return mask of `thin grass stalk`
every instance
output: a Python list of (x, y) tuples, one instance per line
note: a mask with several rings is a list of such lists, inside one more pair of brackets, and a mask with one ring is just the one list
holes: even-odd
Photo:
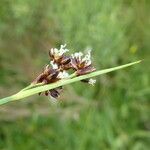
[[(46, 91), (52, 89), (65, 85), (69, 84), (82, 80), (94, 77), (100, 75), (104, 74), (117, 70), (125, 68), (130, 66), (136, 64), (140, 63), (142, 61), (137, 61), (135, 62), (134, 62), (123, 65), (116, 67), (111, 68), (98, 71), (93, 72), (85, 75), (74, 77), (74, 75), (69, 78), (61, 80), (55, 83), (44, 85), (34, 86), (30, 87), (30, 85), (25, 88), (16, 94), (13, 95), (5, 98), (0, 99), (0, 105), (13, 101), (22, 99), (33, 95), (38, 93)], [(73, 77), (75, 78), (72, 78)]]

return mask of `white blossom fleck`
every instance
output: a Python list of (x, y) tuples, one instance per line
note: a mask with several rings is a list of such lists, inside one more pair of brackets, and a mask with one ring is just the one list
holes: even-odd
[(55, 63), (53, 62), (55, 61), (50, 61), (50, 63), (53, 69), (58, 69), (58, 65)]
[(87, 66), (90, 65), (91, 65), (91, 51), (90, 49), (82, 60), (83, 63), (85, 61)]
[(83, 55), (83, 53), (81, 52), (77, 52), (73, 54), (72, 53), (72, 57), (78, 59), (79, 59), (80, 62)]
[(59, 56), (60, 56), (69, 51), (69, 50), (65, 48), (66, 46), (66, 44), (62, 45), (61, 46), (59, 52)]
[(88, 83), (93, 86), (95, 85), (96, 81), (95, 79), (89, 79), (89, 82)]
[(59, 72), (59, 73), (57, 77), (61, 79), (67, 78), (69, 75), (66, 71), (62, 71), (64, 72)]
[(61, 44), (60, 49), (54, 48), (51, 49), (51, 53), (54, 55), (59, 56), (61, 56), (65, 53), (69, 51), (70, 50), (65, 48), (66, 46), (66, 44), (63, 45), (62, 46)]
[(59, 51), (57, 48), (51, 48), (51, 53), (54, 55), (58, 55)]

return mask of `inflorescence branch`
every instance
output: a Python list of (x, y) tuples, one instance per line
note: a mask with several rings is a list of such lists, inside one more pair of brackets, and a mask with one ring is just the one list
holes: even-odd
[[(66, 44), (60, 46), (60, 49), (54, 48), (52, 48), (49, 52), (50, 63), (46, 65), (42, 72), (42, 73), (39, 74), (33, 82), (28, 88), (24, 89), (25, 90), (29, 88), (34, 87), (39, 84), (44, 85), (53, 83), (63, 79), (70, 79), (73, 77), (84, 75), (92, 72), (96, 70), (95, 67), (92, 66), (91, 55), (91, 50), (88, 51), (86, 55), (85, 55), (81, 52), (75, 53), (70, 55), (66, 55), (67, 51), (68, 52), (70, 51), (66, 48)], [(44, 92), (46, 96), (50, 96), (54, 98), (58, 98), (62, 90), (62, 86)], [(85, 79), (87, 80), (82, 80), (82, 82), (86, 82), (92, 85), (96, 84), (96, 80), (92, 79)], [(73, 70), (74, 72), (73, 74), (69, 74), (68, 72), (69, 70)], [(40, 92), (39, 95), (41, 94)]]

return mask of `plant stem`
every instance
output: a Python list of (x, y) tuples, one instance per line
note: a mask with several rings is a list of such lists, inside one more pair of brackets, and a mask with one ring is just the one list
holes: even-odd
[(0, 99), (0, 105), (4, 104), (8, 102), (17, 100), (22, 99), (29, 96), (42, 92), (52, 89), (65, 85), (73, 83), (81, 80), (86, 79), (97, 76), (103, 74), (117, 70), (133, 65), (141, 62), (142, 61), (139, 61), (135, 62), (123, 65), (116, 67), (111, 68), (98, 71), (93, 72), (85, 75), (74, 77), (75, 74), (71, 74), (73, 75), (71, 76), (75, 78), (63, 79), (55, 83), (44, 85), (43, 85), (36, 87), (31, 88), (31, 86), (29, 89), (29, 86), (25, 88), (16, 94), (2, 99)]
[(34, 84), (33, 83), (28, 86), (22, 89), (20, 92), (33, 88), (39, 86), (43, 85), (45, 84), (41, 83)]
[(0, 100), (0, 105), (2, 105), (8, 102), (13, 101), (14, 97), (13, 99), (13, 96), (9, 96), (9, 97), (4, 98)]
[[(44, 85), (44, 83), (36, 83), (38, 84), (31, 83), (30, 85), (22, 89), (20, 92), (31, 89), (31, 88), (35, 88), (35, 87)], [(73, 73), (66, 78), (67, 79), (68, 79), (72, 78), (76, 76), (76, 72)]]

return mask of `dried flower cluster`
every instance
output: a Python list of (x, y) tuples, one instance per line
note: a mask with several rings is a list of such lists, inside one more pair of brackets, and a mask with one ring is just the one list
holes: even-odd
[[(71, 55), (66, 55), (66, 51), (67, 52), (70, 50), (66, 49), (66, 44), (60, 46), (60, 49), (54, 48), (53, 48), (49, 51), (50, 63), (48, 66), (47, 64), (43, 71), (33, 82), (35, 84), (39, 83), (48, 84), (56, 82), (59, 80), (67, 78), (69, 78), (70, 75), (68, 74), (67, 70), (71, 70), (70, 69), (74, 70), (76, 76), (78, 76), (86, 74), (92, 72), (96, 70), (92, 65), (91, 58), (91, 51), (87, 51), (89, 52), (84, 56), (82, 52), (75, 53), (70, 56)], [(54, 98), (58, 98), (62, 89), (62, 87), (57, 87), (59, 88), (52, 89), (48, 91), (44, 92), (46, 96), (50, 96)], [(96, 81), (97, 80), (90, 79), (88, 80), (82, 80), (83, 82), (87, 82), (92, 85), (94, 85)], [(40, 92), (39, 94), (41, 94)]]

